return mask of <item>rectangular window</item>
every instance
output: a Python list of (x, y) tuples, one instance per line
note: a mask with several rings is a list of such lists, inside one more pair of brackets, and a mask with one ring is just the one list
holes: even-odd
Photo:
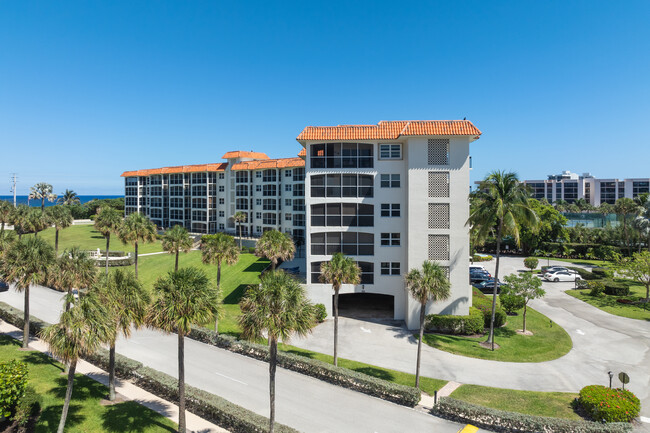
[(223, 173), (219, 173), (218, 179), (219, 177), (219, 179), (223, 179), (225, 178), (225, 174)]
[(292, 214), (288, 213), (286, 213), (285, 216), (285, 221), (291, 221), (292, 219)]
[(263, 202), (263, 210), (276, 210), (277, 208), (277, 201), (274, 199), (264, 199)]
[(381, 204), (381, 216), (384, 217), (400, 217), (401, 212), (400, 208), (400, 204), (398, 203), (388, 204), (385, 203)]
[(400, 186), (400, 174), (382, 174), (380, 175), (381, 187), (384, 188), (399, 188)]
[(223, 185), (219, 185), (218, 187), (218, 191), (220, 192), (224, 192), (225, 190), (225, 186)]
[(225, 199), (223, 198), (219, 198), (219, 204), (223, 205), (224, 203), (225, 205)]
[(218, 212), (219, 217), (225, 217), (225, 212), (221, 210), (220, 212), (219, 210), (219, 214)]
[(262, 190), (262, 186), (260, 185), (255, 185), (256, 189), (256, 192), (261, 192)]
[(258, 199), (260, 198), (256, 199), (256, 204), (257, 206), (261, 206), (262, 204), (262, 199)]
[(219, 230), (223, 230), (225, 229), (225, 225), (223, 223), (219, 223)]
[(291, 192), (292, 190), (292, 184), (286, 184), (285, 187), (285, 192)]
[(388, 275), (399, 276), (400, 274), (400, 263), (398, 262), (381, 262), (381, 275)]
[(400, 233), (381, 233), (381, 245), (384, 246), (400, 246)]
[(276, 182), (277, 180), (277, 174), (275, 169), (268, 169), (263, 171), (263, 182)]
[(401, 144), (380, 144), (380, 148), (379, 157), (381, 159), (402, 159)]
[(373, 197), (373, 184), (374, 180), (372, 175), (342, 174), (330, 174), (326, 175), (315, 175), (311, 176), (311, 197), (326, 197), (330, 198), (351, 197), (349, 198), (358, 197), (362, 198), (369, 197)]
[(244, 171), (237, 171), (235, 174), (235, 182), (238, 183), (247, 183), (248, 181), (248, 172)]
[(292, 200), (290, 199), (285, 199), (285, 206), (292, 206)]
[(276, 225), (276, 214), (274, 213), (264, 213), (263, 216), (263, 224), (266, 225)]
[[(311, 168), (373, 168), (373, 145), (368, 143), (322, 143), (320, 144), (314, 144), (310, 146), (310, 162)], [(296, 178), (295, 169), (294, 171), (294, 181)]]
[(264, 185), (263, 186), (263, 196), (276, 196), (277, 194), (277, 186), (274, 184), (266, 184)]
[(285, 177), (292, 177), (292, 170), (290, 169), (286, 170), (285, 171)]
[(262, 176), (262, 172), (260, 171), (256, 171), (255, 174), (256, 178), (261, 178)]

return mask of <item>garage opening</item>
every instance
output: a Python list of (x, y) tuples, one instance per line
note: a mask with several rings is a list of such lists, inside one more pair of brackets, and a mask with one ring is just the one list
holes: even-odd
[(367, 293), (351, 293), (349, 294), (339, 294), (339, 315), (341, 316), (359, 319), (394, 319), (394, 296), (381, 294)]

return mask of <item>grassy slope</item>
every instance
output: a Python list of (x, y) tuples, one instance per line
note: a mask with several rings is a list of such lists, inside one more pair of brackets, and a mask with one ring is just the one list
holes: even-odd
[(424, 339), (425, 343), (440, 350), (471, 357), (492, 360), (514, 362), (540, 362), (556, 359), (568, 353), (572, 346), (571, 339), (564, 329), (557, 325), (550, 326), (550, 321), (547, 317), (531, 308), (528, 308), (527, 319), (527, 330), (534, 332), (533, 336), (518, 335), (515, 331), (523, 328), (523, 318), (521, 310), (517, 316), (508, 316), (506, 325), (500, 328), (495, 329), (495, 342), (501, 347), (493, 352), (482, 347), (478, 343), (485, 341), (486, 337), (473, 337), (433, 334), (425, 334)]
[(642, 304), (633, 305), (617, 303), (617, 299), (628, 299), (636, 301), (640, 298), (645, 298), (646, 291), (645, 286), (630, 284), (630, 296), (612, 296), (594, 297), (589, 295), (589, 290), (567, 290), (566, 293), (606, 312), (618, 316), (641, 320), (650, 321), (650, 305), (645, 304), (645, 310)]
[[(161, 415), (132, 401), (104, 407), (99, 402), (108, 394), (108, 389), (103, 385), (85, 376), (77, 374), (75, 380), (72, 399), (66, 425), (66, 432), (72, 433), (129, 432), (149, 433), (160, 432), (174, 432), (176, 425)], [(7, 336), (0, 335), (0, 362), (17, 359), (28, 364), (29, 382), (43, 398), (42, 413), (35, 431), (41, 433), (55, 431), (59, 423), (67, 382), (67, 376), (61, 374), (63, 367), (42, 353), (34, 351), (19, 351), (19, 342)]]

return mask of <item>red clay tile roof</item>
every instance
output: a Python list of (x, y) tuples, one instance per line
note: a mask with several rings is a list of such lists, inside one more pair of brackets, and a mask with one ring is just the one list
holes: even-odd
[(231, 170), (249, 170), (260, 169), (281, 168), (304, 167), (306, 162), (303, 159), (298, 157), (299, 158), (287, 158), (267, 160), (248, 161), (237, 163), (232, 165)]
[(160, 174), (188, 173), (195, 172), (223, 172), (228, 164), (226, 163), (216, 163), (214, 164), (206, 164), (190, 165), (167, 167), (152, 169), (148, 169), (132, 171), (126, 171), (122, 173), (121, 177), (146, 176)]
[(477, 137), (481, 135), (481, 131), (473, 125), (471, 121), (463, 120), (431, 120), (429, 121), (381, 121), (376, 125), (345, 125), (318, 127), (308, 126), (297, 137), (297, 141), (316, 140), (391, 140), (403, 136), (436, 135), (467, 135)]
[(222, 159), (241, 158), (267, 159), (270, 159), (266, 154), (258, 152), (238, 151), (231, 151), (223, 155)]
[(306, 149), (304, 148), (298, 153), (298, 157), (306, 157)]

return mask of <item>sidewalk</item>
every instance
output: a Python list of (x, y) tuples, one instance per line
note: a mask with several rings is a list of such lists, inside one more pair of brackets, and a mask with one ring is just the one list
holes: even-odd
[[(178, 422), (178, 406), (160, 398), (138, 387), (127, 381), (116, 379), (116, 393), (120, 394), (125, 400), (131, 400), (151, 409), (166, 417), (176, 423)], [(186, 424), (188, 432), (201, 433), (228, 433), (228, 431), (193, 414), (186, 411)], [(79, 360), (77, 367), (77, 372), (85, 375), (107, 386), (108, 384), (108, 373), (83, 360)], [(0, 333), (5, 334), (17, 339), (22, 340), (22, 331), (0, 319)], [(49, 355), (47, 344), (39, 339), (32, 337), (30, 340), (30, 348)]]

